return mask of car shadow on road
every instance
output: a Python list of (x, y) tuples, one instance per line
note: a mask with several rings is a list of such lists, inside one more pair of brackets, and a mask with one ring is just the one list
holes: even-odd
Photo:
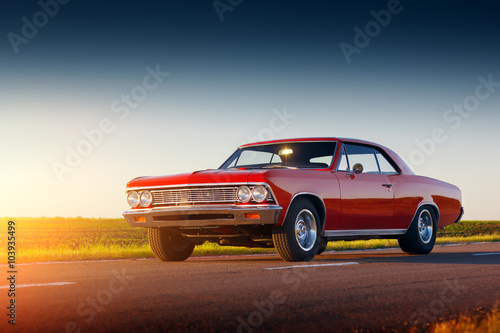
[(431, 253), (427, 255), (408, 255), (403, 253), (399, 254), (391, 253), (364, 253), (344, 255), (338, 255), (334, 252), (332, 253), (326, 253), (320, 256), (315, 257), (315, 261), (318, 263), (327, 262), (334, 262), (355, 261), (361, 263), (393, 262), (396, 263), (411, 263), (440, 264), (462, 264), (485, 265), (500, 265), (500, 252), (486, 253), (471, 252)]

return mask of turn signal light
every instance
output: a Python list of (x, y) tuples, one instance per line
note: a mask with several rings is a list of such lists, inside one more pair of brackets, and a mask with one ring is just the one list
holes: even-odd
[(260, 215), (257, 213), (245, 213), (245, 218), (248, 219), (260, 219)]
[(139, 217), (134, 217), (135, 222), (144, 222), (144, 223), (146, 222), (146, 218), (143, 216), (137, 216)]

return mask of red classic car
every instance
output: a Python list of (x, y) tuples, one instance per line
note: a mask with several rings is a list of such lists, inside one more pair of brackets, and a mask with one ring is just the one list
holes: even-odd
[(132, 209), (122, 213), (132, 227), (148, 227), (148, 240), (155, 256), (162, 261), (180, 261), (189, 258), (195, 246), (207, 241), (230, 246), (261, 247), (275, 247), (281, 258), (287, 261), (306, 261), (323, 252), (328, 241), (382, 238), (396, 238), (403, 251), (409, 254), (428, 254), (434, 247), (437, 229), (459, 221), (463, 213), (460, 190), (455, 186), (435, 179), (415, 175), (401, 158), (390, 149), (374, 143), (355, 139), (335, 138), (304, 138), (271, 141), (242, 145), (219, 169), (200, 171), (181, 175), (135, 178), (127, 184), (127, 200)]

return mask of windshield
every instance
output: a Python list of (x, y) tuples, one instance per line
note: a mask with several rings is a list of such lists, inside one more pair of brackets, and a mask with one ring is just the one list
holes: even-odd
[(300, 169), (304, 168), (321, 169), (328, 168), (332, 164), (336, 146), (336, 142), (287, 142), (239, 148), (219, 169), (262, 169), (281, 168)]

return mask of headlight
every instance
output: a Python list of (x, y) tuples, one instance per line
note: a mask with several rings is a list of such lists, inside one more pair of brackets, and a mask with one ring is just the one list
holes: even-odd
[(150, 191), (144, 190), (146, 191), (141, 192), (140, 197), (140, 205), (143, 207), (149, 207), (151, 204), (153, 200), (153, 199), (152, 195)]
[(130, 191), (127, 196), (127, 200), (128, 204), (132, 207), (137, 207), (139, 204), (139, 196), (138, 192), (134, 191)]
[(267, 199), (268, 193), (267, 189), (263, 186), (261, 185), (257, 185), (259, 186), (255, 186), (252, 191), (252, 199), (258, 203), (262, 203), (263, 202)]
[(242, 203), (248, 203), (251, 199), (252, 195), (251, 194), (251, 190), (246, 186), (240, 186), (237, 193), (238, 200)]

